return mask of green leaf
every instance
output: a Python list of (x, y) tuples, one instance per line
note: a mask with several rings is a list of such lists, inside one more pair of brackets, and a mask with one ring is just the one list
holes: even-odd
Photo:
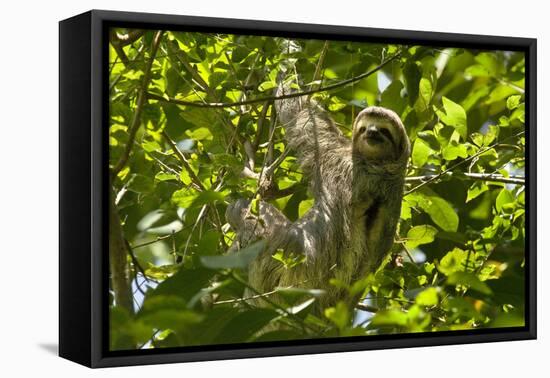
[(218, 201), (222, 201), (225, 200), (225, 193), (208, 190), (201, 192), (192, 192), (188, 189), (180, 189), (182, 190), (175, 191), (172, 195), (172, 202), (179, 207), (188, 209), (189, 208), (194, 208), (202, 206), (208, 204), (213, 204)]
[(158, 181), (165, 181), (176, 180), (179, 178), (174, 174), (173, 174), (162, 172), (158, 172), (155, 176), (155, 180)]
[(495, 53), (490, 52), (482, 52), (475, 57), (475, 61), (485, 68), (490, 75), (494, 76), (498, 74), (502, 71), (501, 66), (502, 68), (502, 60), (499, 59)]
[(423, 139), (417, 138), (414, 143), (412, 154), (412, 160), (414, 165), (418, 167), (422, 167), (427, 163), (428, 159), (434, 152), (427, 143)]
[(468, 189), (467, 194), (466, 203), (467, 203), (476, 198), (480, 195), (485, 192), (489, 189), (486, 183), (482, 182), (476, 182)]
[(436, 306), (439, 302), (438, 290), (434, 287), (429, 287), (421, 292), (416, 296), (415, 301), (418, 305), (423, 306), (429, 307), (432, 306)]
[[(188, 170), (184, 168), (184, 169), (181, 170), (179, 178), (185, 185), (190, 185), (192, 182), (191, 176)], [(184, 192), (186, 191), (184, 190), (182, 190), (178, 193), (177, 197)]]
[(192, 107), (188, 107), (183, 111), (179, 113), (180, 119), (184, 120), (195, 127), (208, 129), (215, 125), (217, 118), (214, 112), (213, 112), (208, 109)]
[(149, 297), (144, 301), (143, 305), (138, 314), (138, 318), (146, 324), (150, 325), (156, 329), (172, 329), (177, 330), (200, 322), (203, 318), (201, 315), (187, 308), (187, 302), (177, 296), (156, 295)]
[(211, 74), (208, 79), (209, 83), (209, 88), (214, 89), (220, 85), (223, 81), (227, 79), (227, 75), (228, 76), (226, 71), (216, 71)]
[(412, 215), (411, 208), (412, 210), (412, 208), (408, 201), (406, 201), (406, 200), (402, 202), (400, 218), (402, 219), (400, 220), (406, 220), (411, 219)]
[(284, 297), (285, 299), (290, 300), (305, 296), (319, 297), (327, 293), (323, 290), (319, 289), (307, 289), (295, 287), (282, 287), (276, 289), (277, 293)]
[(266, 243), (263, 239), (250, 245), (242, 249), (237, 252), (219, 256), (201, 256), (200, 261), (203, 266), (210, 269), (222, 269), (239, 268), (243, 269), (247, 267), (249, 263), (253, 261), (265, 248)]
[(442, 228), (444, 231), (455, 232), (457, 231), (459, 223), (459, 218), (456, 212), (452, 206), (445, 200), (439, 197), (435, 196), (429, 196), (430, 204), (424, 209), (428, 214), (435, 224)]
[(449, 252), (442, 258), (437, 267), (439, 271), (448, 276), (458, 271), (464, 271), (466, 261), (468, 257), (468, 253), (460, 248), (455, 248)]
[(213, 230), (209, 230), (202, 235), (197, 247), (197, 253), (201, 255), (211, 255), (216, 253), (220, 239), (221, 235), (218, 231)]
[(466, 78), (469, 79), (476, 77), (487, 77), (491, 75), (491, 74), (487, 68), (482, 65), (478, 64), (477, 64), (470, 66), (466, 69), (464, 73)]
[(418, 246), (424, 244), (428, 244), (434, 241), (437, 230), (435, 227), (428, 225), (418, 225), (420, 226), (415, 226), (410, 229), (407, 234), (405, 245), (410, 249), (416, 248)]
[(277, 83), (273, 81), (265, 81), (258, 86), (259, 91), (263, 92), (271, 90), (277, 87)]
[(524, 103), (520, 103), (514, 111), (510, 117), (510, 122), (515, 121), (513, 120), (518, 120), (522, 123), (525, 123), (525, 105)]
[(479, 279), (475, 274), (468, 272), (455, 272), (447, 278), (446, 285), (460, 285), (465, 286), (470, 289), (477, 291), (483, 294), (489, 295), (492, 294), (492, 291), (488, 285), (484, 282)]
[(427, 130), (425, 131), (421, 131), (417, 133), (417, 137), (421, 139), (426, 143), (428, 144), (429, 148), (435, 151), (439, 150), (441, 145), (440, 144), (437, 138), (434, 134), (434, 130)]
[(236, 170), (237, 169), (242, 169), (243, 163), (239, 161), (239, 159), (233, 154), (221, 153), (219, 154), (213, 154), (212, 157), (211, 157), (216, 167), (229, 167)]
[(286, 341), (288, 340), (303, 339), (303, 335), (297, 331), (288, 329), (290, 330), (279, 330), (262, 333), (258, 336), (252, 339), (256, 342), (273, 341), (282, 341), (282, 340)]
[(381, 106), (394, 110), (398, 114), (402, 113), (406, 105), (405, 99), (401, 95), (401, 91), (403, 88), (403, 84), (398, 80), (394, 80), (384, 91), (381, 95)]
[(513, 327), (525, 327), (525, 319), (523, 313), (520, 311), (514, 311), (509, 313), (501, 313), (490, 323), (490, 327), (494, 328)]
[(433, 87), (432, 83), (430, 79), (425, 77), (422, 77), (419, 83), (419, 97), (415, 106), (415, 109), (417, 106), (420, 111), (424, 111), (428, 109), (431, 103), (432, 98), (433, 94)]
[(110, 333), (109, 337), (110, 347), (111, 350), (117, 350), (130, 349), (135, 348), (136, 343), (142, 343), (150, 338), (153, 330), (152, 327), (139, 320), (137, 320), (130, 316), (127, 311), (120, 307), (115, 306), (110, 308), (109, 319)]
[(186, 131), (187, 136), (192, 139), (197, 140), (212, 140), (213, 136), (208, 128), (204, 127), (200, 127), (196, 129), (191, 131), (189, 130)]
[(149, 277), (158, 280), (162, 281), (166, 279), (171, 276), (178, 271), (178, 265), (174, 264), (172, 265), (168, 265), (156, 266), (150, 263), (149, 263), (145, 270), (145, 274)]
[(495, 87), (491, 92), (488, 99), (486, 100), (486, 104), (491, 104), (502, 101), (512, 95), (517, 93), (517, 91), (509, 86), (504, 84), (500, 84)]
[(186, 304), (204, 287), (206, 287), (214, 272), (210, 270), (201, 268), (193, 269), (189, 269), (181, 268), (178, 272), (159, 284), (154, 290), (148, 291), (144, 304), (152, 298), (156, 296), (173, 296), (181, 298)]
[(444, 112), (438, 109), (435, 109), (436, 112), (441, 121), (447, 125), (455, 128), (463, 140), (467, 139), (468, 132), (467, 123), (467, 118), (466, 113), (462, 106), (456, 103), (445, 97), (442, 97), (442, 100)]
[(183, 189), (175, 191), (172, 195), (172, 202), (179, 207), (184, 208), (190, 208), (193, 203), (198, 197), (199, 193), (197, 192), (193, 192), (188, 189)]
[(348, 307), (342, 302), (337, 302), (336, 306), (325, 309), (324, 315), (330, 320), (341, 330), (345, 328), (349, 324), (350, 320), (350, 315)]
[(128, 189), (134, 192), (139, 193), (151, 193), (154, 189), (154, 183), (152, 178), (148, 176), (140, 174), (135, 174), (128, 185)]
[(517, 108), (520, 103), (522, 95), (513, 95), (509, 97), (508, 98), (506, 104), (507, 108), (510, 110)]
[(299, 217), (301, 218), (306, 212), (310, 210), (314, 203), (313, 199), (306, 199), (308, 200), (301, 201), (299, 207)]
[(459, 316), (468, 319), (472, 319), (480, 321), (486, 318), (480, 314), (470, 299), (459, 296), (452, 297), (451, 296), (442, 301), (442, 307), (450, 313), (455, 316)]
[(267, 325), (274, 319), (279, 316), (278, 312), (267, 308), (252, 308), (252, 309), (239, 313), (231, 319), (214, 339), (215, 344), (227, 343), (246, 342), (255, 334)]
[(406, 326), (408, 322), (408, 318), (407, 314), (399, 310), (386, 310), (384, 311), (380, 311), (376, 313), (371, 322), (371, 326), (384, 326), (393, 325), (402, 326)]
[(245, 47), (239, 47), (241, 46), (234, 48), (231, 54), (231, 58), (234, 63), (239, 63), (245, 59), (248, 55), (252, 53), (251, 50)]
[[(494, 141), (498, 135), (500, 131), (499, 127), (494, 125), (490, 125), (487, 130), (485, 134), (477, 133), (472, 133), (470, 136), (475, 145), (479, 147), (491, 145), (490, 144)], [(501, 127), (505, 127), (509, 126), (509, 122), (505, 125), (500, 124)]]
[(147, 152), (151, 152), (161, 150), (161, 146), (155, 141), (148, 141), (142, 143), (142, 148)]
[(409, 103), (411, 106), (415, 103), (419, 96), (419, 89), (422, 73), (416, 62), (409, 62), (404, 65), (403, 71), (405, 79), (406, 88), (408, 96)]
[(287, 308), (285, 312), (296, 315), (310, 307), (316, 300), (316, 298), (310, 298), (297, 305)]
[(467, 147), (463, 144), (461, 144), (457, 143), (453, 141), (443, 148), (442, 153), (443, 158), (448, 161), (452, 161), (458, 158), (458, 157), (463, 158), (469, 157), (468, 156)]
[(507, 205), (509, 204), (513, 204), (515, 202), (515, 198), (512, 193), (508, 190), (506, 189), (502, 189), (498, 195), (495, 201), (495, 206), (498, 212), (502, 212), (503, 208)]
[(139, 231), (144, 231), (150, 228), (154, 227), (155, 223), (157, 226), (159, 221), (166, 216), (166, 212), (163, 210), (158, 209), (150, 212), (149, 212), (142, 217), (137, 224), (136, 227)]

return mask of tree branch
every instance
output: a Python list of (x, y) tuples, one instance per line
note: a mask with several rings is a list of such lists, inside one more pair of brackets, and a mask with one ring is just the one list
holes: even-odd
[(136, 108), (128, 131), (129, 135), (125, 150), (116, 165), (111, 169), (111, 173), (114, 178), (126, 164), (133, 146), (133, 143), (138, 129), (141, 124), (141, 114), (144, 106), (147, 101), (147, 90), (151, 77), (151, 70), (155, 57), (157, 51), (160, 44), (161, 38), (163, 31), (158, 31), (155, 35), (152, 43), (150, 57), (145, 69), (137, 100)]
[(164, 129), (161, 134), (168, 143), (175, 154), (182, 164), (184, 168), (188, 173), (193, 183), (199, 190), (204, 191), (205, 187), (192, 169), (187, 159), (184, 155), (179, 149), (175, 143), (168, 135)]
[(153, 240), (136, 245), (130, 247), (133, 249), (141, 248), (147, 246), (161, 241), (169, 238), (172, 237), (172, 234), (168, 234), (170, 235), (158, 236)]
[(132, 43), (141, 37), (146, 31), (140, 30), (133, 30), (126, 34), (120, 34), (113, 30), (112, 29), (109, 38), (112, 45), (119, 58), (126, 67), (130, 62), (126, 54), (122, 48), (127, 45)]
[(271, 300), (266, 296), (263, 296), (264, 293), (262, 293), (236, 275), (234, 272), (231, 272), (230, 275), (233, 279), (242, 285), (250, 290), (254, 295), (258, 295), (261, 299), (270, 305), (286, 314), (289, 317), (293, 319), (298, 322), (303, 329), (311, 332), (315, 332), (315, 329), (311, 328), (309, 325), (304, 322), (304, 320), (284, 307), (275, 302)]
[(265, 103), (264, 102), (262, 109), (262, 110), (259, 116), (257, 124), (257, 131), (254, 140), (252, 144), (253, 151), (257, 151), (260, 144), (260, 140), (262, 135), (263, 130), (263, 126), (267, 115), (268, 110), (273, 103), (269, 101)]
[(110, 216), (109, 239), (109, 262), (111, 277), (111, 286), (113, 290), (116, 305), (126, 309), (130, 315), (134, 313), (133, 302), (133, 298), (131, 289), (127, 257), (127, 250), (120, 219), (114, 200), (115, 200), (115, 193), (111, 186), (110, 199)]
[(369, 305), (362, 303), (357, 303), (355, 306), (356, 309), (363, 311), (374, 313), (378, 312), (380, 309), (377, 307)]
[[(459, 177), (462, 175), (474, 180), (484, 181), (499, 182), (511, 184), (521, 185), (525, 185), (525, 178), (520, 176), (514, 176), (506, 177), (502, 175), (498, 174), (478, 173), (460, 173)], [(447, 172), (443, 174), (438, 174), (418, 176), (411, 176), (405, 178), (405, 182), (418, 182), (416, 181), (424, 182), (440, 178), (444, 176), (453, 176), (453, 172)]]
[[(312, 82), (310, 86), (310, 90), (314, 90), (319, 88), (320, 86), (321, 88), (321, 83), (317, 84), (315, 83), (319, 80), (321, 80), (322, 66), (323, 66), (325, 57), (328, 50), (329, 43), (328, 39), (324, 44), (323, 48), (321, 51), (316, 67), (312, 80)], [(311, 97), (311, 95), (308, 95), (308, 101)]]
[(145, 30), (134, 29), (130, 31), (126, 34), (120, 34), (113, 30), (110, 34), (110, 42), (114, 45), (118, 45), (122, 47), (132, 43), (137, 40), (145, 34)]
[(503, 140), (485, 148), (481, 149), (473, 155), (455, 164), (441, 172), (428, 179), (420, 184), (405, 192), (403, 196), (410, 194), (424, 186), (438, 179), (442, 176), (450, 172), (460, 166), (476, 158), (486, 152), (502, 144), (501, 143), (524, 134), (524, 131), (508, 137)]
[[(194, 83), (199, 87), (201, 91), (205, 92), (209, 98), (218, 101), (218, 99), (215, 90), (209, 87), (208, 83), (202, 78), (200, 74), (191, 64), (186, 53), (181, 50), (177, 50), (174, 54), (178, 60), (190, 74)], [(245, 138), (238, 133), (238, 127), (233, 125), (223, 114), (217, 114), (222, 123), (226, 126), (227, 131), (238, 140), (238, 141), (244, 148)], [(209, 103), (200, 97), (202, 102), (196, 104), (207, 104)], [(150, 93), (148, 93), (149, 98), (154, 99), (153, 96), (157, 96)], [(174, 50), (169, 43), (168, 48), (171, 51), (175, 51)], [(197, 91), (193, 88), (191, 89), (198, 95)], [(200, 106), (204, 108), (208, 106)], [(230, 141), (229, 145), (233, 143)], [(160, 98), (164, 97), (158, 96)]]
[(166, 98), (150, 92), (147, 93), (148, 98), (162, 102), (172, 103), (178, 105), (199, 107), (206, 108), (219, 108), (234, 107), (268, 101), (273, 101), (305, 96), (320, 92), (331, 91), (354, 83), (370, 76), (375, 73), (394, 60), (401, 56), (400, 52), (394, 55), (383, 62), (378, 66), (367, 72), (357, 76), (333, 84), (318, 88), (299, 92), (295, 92), (277, 96), (273, 96), (263, 97), (234, 102), (220, 102), (206, 103), (187, 101), (168, 97)]
[[(246, 297), (237, 298), (228, 300), (223, 300), (215, 302), (212, 304), (215, 305), (232, 304), (250, 301), (256, 299), (270, 296), (279, 292), (281, 288), (278, 288), (271, 291)], [(289, 286), (284, 289), (288, 289), (293, 288), (292, 286)]]
[(120, 60), (124, 65), (127, 68), (130, 62), (128, 57), (120, 44), (115, 44), (113, 43), (112, 45), (116, 53)]

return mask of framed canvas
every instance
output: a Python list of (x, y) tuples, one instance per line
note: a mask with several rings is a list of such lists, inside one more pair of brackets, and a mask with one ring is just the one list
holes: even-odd
[(59, 346), (60, 356), (91, 367), (160, 363), (528, 339), (536, 338), (536, 43), (534, 39), (103, 11), (95, 10), (60, 22), (60, 273)]

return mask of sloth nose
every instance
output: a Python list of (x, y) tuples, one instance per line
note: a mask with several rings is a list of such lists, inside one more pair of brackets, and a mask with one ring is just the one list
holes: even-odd
[(367, 132), (366, 134), (367, 138), (375, 138), (379, 136), (380, 136), (380, 131), (376, 126), (372, 125), (368, 127)]

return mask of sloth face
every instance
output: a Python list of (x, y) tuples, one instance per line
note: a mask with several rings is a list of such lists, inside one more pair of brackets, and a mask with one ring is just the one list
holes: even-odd
[(394, 161), (399, 159), (402, 155), (406, 146), (404, 142), (406, 137), (403, 126), (398, 116), (392, 111), (384, 108), (376, 107), (369, 107), (364, 110), (358, 115), (354, 125), (353, 134), (353, 145), (354, 151), (358, 152), (368, 159), (375, 160)]

